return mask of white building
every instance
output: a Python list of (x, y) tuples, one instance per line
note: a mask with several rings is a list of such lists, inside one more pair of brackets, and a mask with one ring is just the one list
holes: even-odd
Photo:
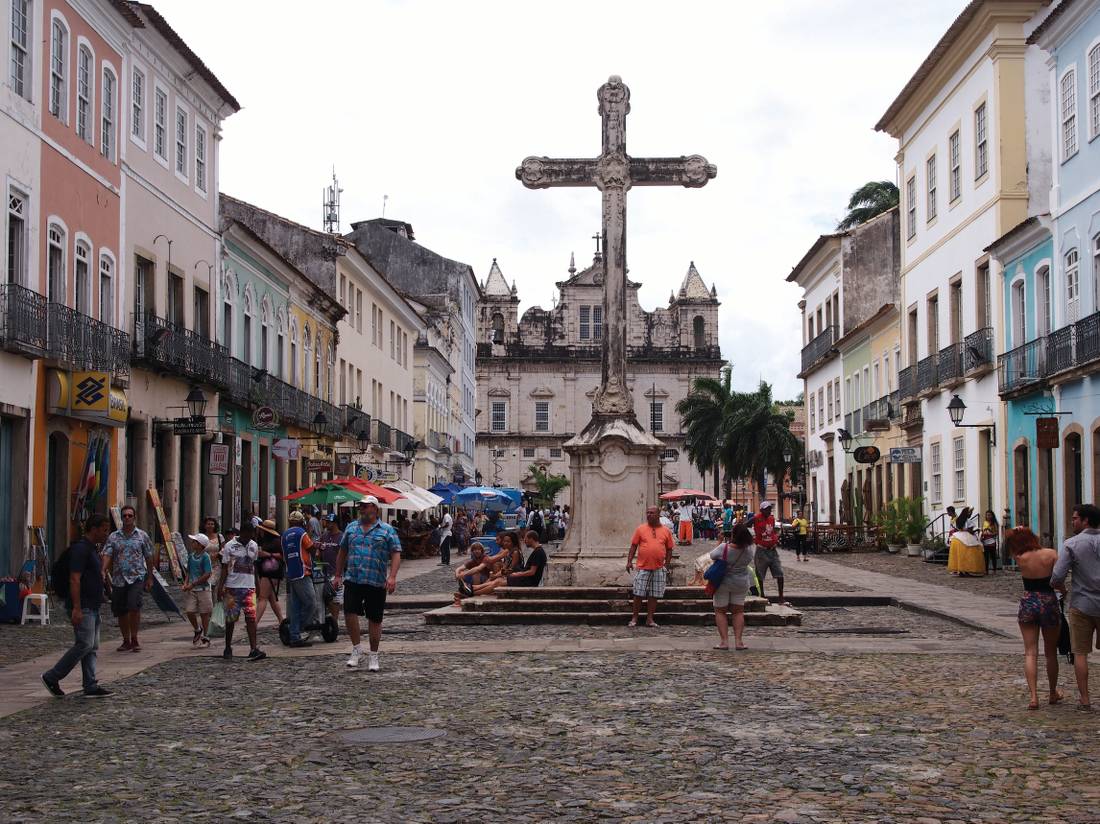
[[(1028, 173), (1025, 140), (1025, 73), (1042, 64), (1040, 52), (1024, 42), (1046, 4), (1039, 0), (1010, 2), (973, 0), (966, 7), (875, 126), (898, 139), (897, 173), (901, 195), (902, 237), (901, 272), (902, 346), (905, 365), (898, 379), (905, 411), (903, 421), (910, 443), (922, 447), (922, 489), (928, 515), (935, 520), (949, 504), (1003, 512), (1005, 501), (1003, 462), (996, 459), (995, 434), (1004, 430), (995, 371), (996, 353), (1003, 350), (1003, 305), (995, 285), (1001, 274), (985, 249), (1028, 216)], [(965, 428), (953, 426), (947, 407), (956, 393), (966, 405)]]

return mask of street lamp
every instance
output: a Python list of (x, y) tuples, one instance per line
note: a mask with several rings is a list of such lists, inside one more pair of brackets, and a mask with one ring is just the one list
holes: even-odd
[(327, 419), (323, 411), (319, 410), (314, 417), (312, 424), (314, 430), (319, 432), (324, 431), (327, 426)]
[(990, 430), (990, 445), (996, 447), (996, 430), (994, 424), (963, 424), (962, 421), (967, 407), (959, 395), (955, 394), (947, 406), (948, 413), (954, 426), (958, 428), (971, 428), (986, 429)]
[(420, 442), (411, 438), (406, 441), (403, 450), (407, 463), (411, 465), (414, 462), (416, 454), (420, 446)]
[(852, 440), (852, 436), (849, 431), (843, 428), (839, 428), (837, 431), (837, 435), (843, 450), (846, 454), (850, 451), (850, 447)]
[(207, 400), (202, 390), (198, 387), (193, 387), (189, 392), (185, 399), (186, 407), (192, 420), (198, 420), (204, 418), (205, 409), (207, 405)]
[(368, 450), (370, 443), (370, 435), (369, 430), (365, 429), (359, 431), (356, 437), (358, 447), (360, 452), (365, 452)]

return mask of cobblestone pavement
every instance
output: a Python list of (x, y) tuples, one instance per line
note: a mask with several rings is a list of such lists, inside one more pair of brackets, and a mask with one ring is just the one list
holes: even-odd
[[(1097, 722), (1065, 705), (1028, 713), (1018, 658), (1004, 656), (850, 656), (656, 653), (516, 654), (503, 655), (383, 655), (383, 672), (344, 671), (342, 655), (229, 664), (212, 657), (173, 660), (121, 682), (110, 701), (57, 700), (20, 713), (0, 729), (6, 822), (30, 822), (195, 820), (418, 822), (620, 821), (635, 822), (740, 821), (753, 822), (1080, 822), (1096, 819), (1100, 787), (1079, 772), (1100, 758)], [(443, 729), (447, 737), (420, 744), (348, 745), (334, 735), (344, 728), (388, 724)], [(48, 732), (47, 748), (28, 729)]]
[[(938, 585), (968, 592), (1018, 601), (1023, 589), (1019, 573), (1011, 570), (999, 571), (983, 577), (958, 577), (948, 572), (945, 566), (925, 562), (921, 559), (886, 553), (829, 553), (821, 556), (823, 560), (856, 568)], [(812, 559), (805, 567), (812, 569), (813, 563)]]

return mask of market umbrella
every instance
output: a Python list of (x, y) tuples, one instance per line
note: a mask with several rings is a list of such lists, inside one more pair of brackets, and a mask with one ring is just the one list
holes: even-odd
[(453, 498), (454, 503), (465, 508), (481, 509), (487, 511), (506, 512), (516, 507), (514, 501), (501, 490), (490, 487), (479, 487), (475, 486), (466, 488), (455, 494)]
[(305, 505), (313, 505), (322, 506), (332, 504), (338, 504), (350, 501), (357, 501), (363, 498), (363, 493), (337, 484), (325, 484), (306, 495), (296, 499), (298, 503)]
[(454, 492), (450, 485), (438, 482), (427, 490), (439, 496), (442, 504), (447, 505), (452, 503)]
[(304, 497), (334, 484), (358, 493), (356, 497), (345, 499), (357, 501), (366, 495), (374, 495), (382, 505), (387, 505), (400, 498), (402, 493), (390, 490), (376, 484), (357, 478), (339, 478), (297, 491), (286, 496), (285, 500), (301, 502)]
[(691, 498), (697, 498), (711, 500), (712, 496), (705, 492), (700, 490), (684, 489), (680, 488), (659, 496), (661, 500), (670, 501)]

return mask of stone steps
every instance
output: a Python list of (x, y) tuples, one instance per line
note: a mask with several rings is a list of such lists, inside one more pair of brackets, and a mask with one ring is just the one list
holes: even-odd
[[(632, 595), (630, 587), (502, 587), (495, 592), (500, 599), (538, 600), (542, 599), (557, 600), (584, 600), (629, 599)], [(684, 586), (682, 587), (667, 587), (663, 600), (668, 601), (687, 599), (691, 600), (708, 599), (701, 586)]]
[[(487, 597), (464, 599), (463, 604), (469, 611), (486, 612), (540, 612), (563, 613), (600, 613), (605, 612), (630, 613), (632, 609), (632, 600), (628, 598), (612, 598), (603, 600), (587, 599), (531, 599), (505, 598), (496, 599)], [(657, 613), (672, 613), (701, 612), (713, 614), (713, 601), (709, 599), (691, 599), (663, 600), (657, 602)], [(765, 612), (768, 604), (764, 598), (746, 598), (745, 613)]]
[[(626, 614), (616, 611), (563, 612), (553, 611), (496, 611), (467, 608), (467, 601), (461, 607), (449, 606), (424, 613), (425, 624), (436, 625), (578, 625), (623, 626), (629, 619), (629, 610)], [(746, 626), (800, 626), (802, 614), (788, 607), (772, 605), (764, 612), (746, 613)], [(713, 610), (709, 612), (696, 611), (688, 612), (660, 612), (658, 620), (659, 625), (713, 626), (714, 621)]]

